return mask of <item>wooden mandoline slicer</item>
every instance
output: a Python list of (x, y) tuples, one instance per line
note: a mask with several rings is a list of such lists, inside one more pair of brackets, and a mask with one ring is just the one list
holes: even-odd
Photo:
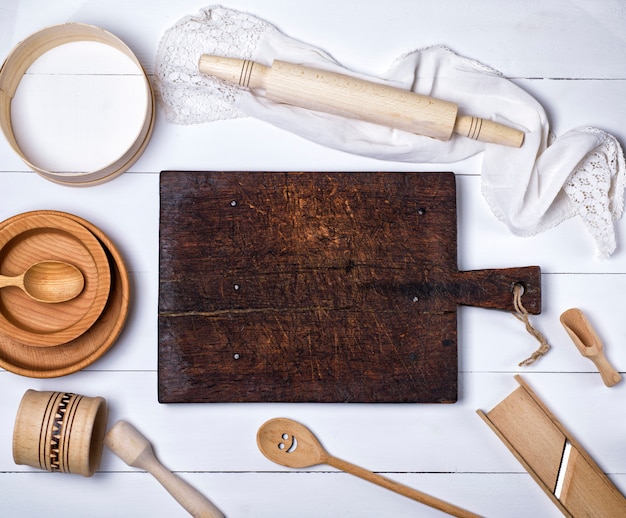
[(515, 376), (520, 386), (488, 413), (478, 410), (477, 412), (515, 456), (565, 516), (578, 517), (607, 517), (626, 516), (626, 500), (595, 462), (519, 376)]

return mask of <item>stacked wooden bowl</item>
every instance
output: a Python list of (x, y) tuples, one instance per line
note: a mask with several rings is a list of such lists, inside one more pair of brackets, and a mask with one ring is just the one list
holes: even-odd
[(21, 375), (39, 378), (57, 377), (75, 372), (93, 363), (109, 349), (120, 334), (128, 313), (129, 301), (129, 283), (127, 271), (118, 250), (102, 231), (79, 216), (57, 211), (35, 211), (17, 215), (0, 223), (0, 275), (18, 276), (33, 264), (42, 261), (60, 261), (72, 264), (80, 270), (84, 278), (84, 288), (78, 296), (68, 301), (56, 303), (44, 303), (33, 299), (17, 287), (0, 288), (0, 367)]

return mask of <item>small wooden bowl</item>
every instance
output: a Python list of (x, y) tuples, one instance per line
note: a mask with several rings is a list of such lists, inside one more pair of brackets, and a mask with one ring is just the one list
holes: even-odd
[(0, 224), (0, 273), (9, 276), (19, 275), (34, 263), (43, 260), (58, 260), (73, 264), (84, 274), (85, 286), (80, 295), (73, 299), (62, 303), (48, 304), (34, 300), (16, 286), (0, 289), (0, 333), (29, 345), (43, 347), (60, 345), (78, 337), (91, 327), (100, 315), (108, 299), (111, 282), (110, 266), (105, 252), (97, 238), (82, 225), (65, 217), (54, 215), (43, 215), (40, 211), (18, 214)]
[(0, 334), (0, 367), (19, 375), (37, 378), (51, 378), (67, 375), (81, 370), (94, 362), (107, 352), (120, 335), (128, 314), (130, 297), (130, 285), (127, 271), (120, 253), (113, 243), (98, 227), (75, 215), (54, 211), (39, 211), (40, 214), (62, 216), (82, 225), (95, 235), (106, 252), (111, 268), (111, 288), (108, 300), (102, 313), (93, 326), (80, 336), (69, 342), (53, 347), (32, 347)]

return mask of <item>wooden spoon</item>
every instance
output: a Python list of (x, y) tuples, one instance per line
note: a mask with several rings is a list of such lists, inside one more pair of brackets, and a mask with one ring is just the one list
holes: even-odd
[(15, 286), (20, 288), (33, 299), (45, 303), (55, 303), (68, 301), (78, 296), (84, 288), (84, 277), (80, 270), (73, 265), (58, 261), (44, 261), (33, 264), (23, 274), (16, 276), (0, 276), (0, 288)]
[(561, 316), (560, 320), (565, 329), (582, 355), (592, 360), (598, 369), (606, 386), (610, 387), (618, 383), (621, 379), (621, 375), (612, 366), (606, 358), (603, 352), (603, 344), (593, 328), (581, 310), (576, 308), (566, 310)]
[(261, 426), (257, 433), (257, 444), (262, 453), (269, 459), (284, 466), (295, 468), (304, 468), (319, 464), (326, 464), (356, 476), (417, 501), (458, 517), (477, 517), (478, 515), (396, 482), (333, 456), (328, 453), (309, 429), (297, 422), (286, 418), (276, 418), (268, 421)]
[(163, 486), (192, 516), (202, 518), (223, 518), (223, 514), (203, 495), (180, 478), (171, 472), (158, 461), (148, 440), (130, 424), (124, 421), (118, 421), (109, 431), (105, 437), (105, 445), (110, 449), (128, 465), (145, 470), (154, 476)]

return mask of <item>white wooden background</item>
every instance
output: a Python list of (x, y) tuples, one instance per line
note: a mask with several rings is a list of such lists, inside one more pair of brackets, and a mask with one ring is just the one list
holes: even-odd
[[(75, 213), (100, 227), (120, 247), (129, 267), (133, 291), (131, 311), (125, 330), (109, 353), (84, 371), (58, 379), (30, 379), (0, 370), (0, 515), (9, 517), (62, 516), (183, 516), (187, 515), (150, 475), (130, 468), (105, 449), (100, 470), (91, 478), (42, 472), (14, 464), (11, 449), (13, 423), (20, 398), (27, 389), (71, 391), (105, 397), (110, 405), (110, 424), (124, 417), (151, 439), (161, 461), (213, 500), (229, 517), (440, 516), (437, 511), (327, 467), (299, 471), (284, 469), (265, 459), (256, 448), (255, 435), (259, 425), (271, 417), (288, 416), (308, 424), (333, 454), (485, 516), (498, 517), (561, 516), (554, 505), (478, 416), (475, 409), (489, 410), (517, 387), (513, 374), (520, 373), (624, 493), (626, 489), (626, 381), (610, 389), (604, 386), (592, 363), (581, 357), (558, 322), (565, 308), (581, 307), (604, 339), (606, 353), (618, 370), (626, 371), (626, 258), (624, 221), (618, 222), (618, 250), (608, 261), (595, 260), (592, 242), (581, 222), (574, 219), (534, 238), (515, 238), (493, 217), (480, 193), (480, 156), (454, 165), (385, 163), (331, 151), (254, 120), (238, 120), (191, 127), (169, 125), (160, 110), (153, 138), (145, 154), (128, 173), (104, 185), (82, 189), (58, 186), (29, 171), (2, 137), (0, 141), (0, 220), (28, 210), (55, 209)], [(458, 177), (459, 269), (538, 265), (542, 266), (543, 313), (532, 320), (554, 346), (547, 356), (529, 368), (516, 365), (537, 347), (511, 313), (464, 307), (458, 311), (460, 401), (453, 405), (360, 405), (276, 404), (162, 405), (157, 402), (158, 205), (159, 171), (167, 169), (212, 170), (329, 170), (398, 171), (453, 170)], [(323, 48), (349, 68), (372, 74), (383, 73), (396, 57), (410, 50), (439, 43), (497, 69), (535, 96), (545, 107), (556, 135), (583, 124), (601, 127), (626, 144), (626, 3), (622, 0), (517, 0), (513, 1), (365, 0), (234, 0), (225, 6), (245, 10), (269, 21), (289, 35)], [(2, 59), (17, 42), (45, 26), (71, 21), (94, 24), (113, 32), (131, 47), (150, 74), (161, 34), (180, 19), (209, 4), (196, 0), (0, 0), (0, 55)], [(62, 93), (62, 82), (31, 87), (47, 73), (29, 77), (31, 88)], [(106, 156), (107, 141), (94, 152)], [(68, 159), (81, 157), (78, 148)], [(94, 88), (104, 83), (92, 77)]]

